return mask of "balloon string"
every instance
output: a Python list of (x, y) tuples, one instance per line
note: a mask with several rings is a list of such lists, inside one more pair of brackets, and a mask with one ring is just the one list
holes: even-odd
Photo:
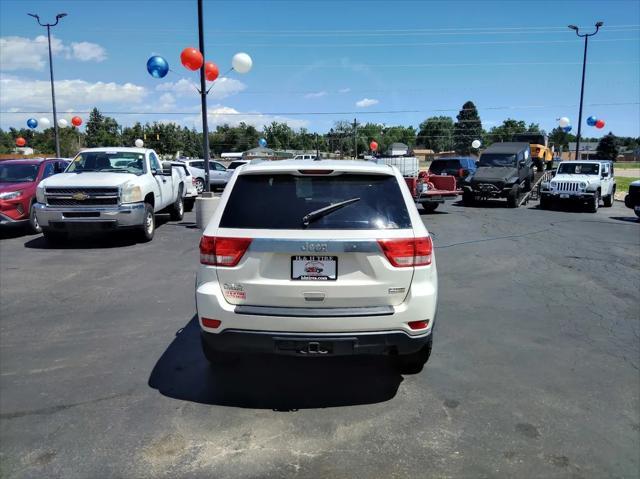
[(210, 87), (206, 90), (206, 94), (208, 94), (218, 81), (222, 79), (227, 78), (229, 73), (235, 69), (231, 68), (229, 70), (225, 72), (222, 76), (220, 76), (215, 80), (212, 83), (211, 87)]

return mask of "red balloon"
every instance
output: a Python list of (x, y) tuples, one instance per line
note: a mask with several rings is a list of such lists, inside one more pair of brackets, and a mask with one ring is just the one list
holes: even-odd
[(203, 61), (203, 57), (201, 53), (196, 49), (192, 47), (188, 47), (182, 51), (180, 56), (182, 65), (188, 69), (195, 71), (202, 67)]
[(375, 141), (371, 141), (369, 146), (372, 151), (376, 151), (378, 148), (378, 143)]
[(26, 140), (22, 137), (18, 137), (15, 141), (16, 146), (20, 147), (24, 147), (26, 144)]
[(78, 127), (82, 124), (82, 119), (78, 116), (74, 116), (73, 118), (72, 116), (71, 122), (73, 126)]
[(207, 80), (211, 82), (215, 81), (218, 78), (219, 74), (219, 70), (217, 66), (217, 65), (212, 62), (206, 62), (205, 65), (205, 75)]
[(599, 129), (601, 129), (605, 126), (605, 122), (603, 120), (599, 119), (598, 119), (595, 124), (595, 127)]

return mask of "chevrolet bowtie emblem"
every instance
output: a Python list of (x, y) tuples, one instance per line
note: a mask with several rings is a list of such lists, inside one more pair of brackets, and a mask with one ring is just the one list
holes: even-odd
[(83, 201), (89, 198), (89, 195), (83, 192), (76, 192), (78, 193), (74, 193), (72, 196), (73, 199), (79, 201)]

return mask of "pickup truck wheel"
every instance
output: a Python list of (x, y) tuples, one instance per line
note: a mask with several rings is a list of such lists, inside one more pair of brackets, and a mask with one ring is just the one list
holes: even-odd
[(416, 374), (422, 371), (430, 356), (432, 350), (433, 336), (433, 331), (428, 341), (419, 351), (414, 353), (403, 355), (392, 356), (393, 365), (400, 374)]
[(182, 221), (184, 214), (184, 202), (182, 194), (182, 188), (180, 188), (178, 192), (178, 197), (175, 202), (171, 209), (170, 214), (170, 219), (173, 221)]
[(588, 204), (589, 208), (589, 212), (594, 213), (596, 213), (598, 210), (600, 198), (599, 191), (596, 190), (592, 199)]
[(31, 204), (30, 211), (29, 222), (28, 224), (30, 233), (34, 234), (38, 234), (42, 232), (42, 229), (39, 224), (36, 216), (35, 209), (35, 204)]
[(195, 202), (195, 198), (186, 198), (184, 201), (184, 211), (187, 212), (191, 212), (193, 209)]
[(520, 188), (516, 185), (509, 194), (507, 198), (507, 206), (510, 208), (517, 208), (519, 205)]
[(463, 199), (463, 204), (466, 206), (472, 206), (475, 202), (475, 198), (473, 193), (472, 192), (464, 191), (462, 201)]
[(52, 245), (58, 245), (65, 241), (67, 237), (66, 233), (57, 231), (50, 230), (49, 228), (43, 228), (42, 231), (44, 237), (47, 242)]
[(147, 242), (152, 240), (155, 232), (155, 222), (154, 209), (152, 205), (145, 203), (145, 207), (143, 223), (140, 228), (139, 232), (140, 240), (143, 242)]
[(422, 210), (426, 213), (431, 213), (435, 211), (438, 208), (439, 204), (437, 203), (423, 203), (421, 204)]

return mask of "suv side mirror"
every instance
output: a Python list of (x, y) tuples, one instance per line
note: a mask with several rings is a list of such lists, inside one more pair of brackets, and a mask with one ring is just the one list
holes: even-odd
[(166, 162), (164, 163), (163, 164), (162, 172), (161, 174), (165, 176), (172, 176), (172, 167), (171, 163), (167, 162)]
[(601, 178), (607, 178), (608, 174), (608, 172), (604, 171), (602, 172), (601, 173)]

